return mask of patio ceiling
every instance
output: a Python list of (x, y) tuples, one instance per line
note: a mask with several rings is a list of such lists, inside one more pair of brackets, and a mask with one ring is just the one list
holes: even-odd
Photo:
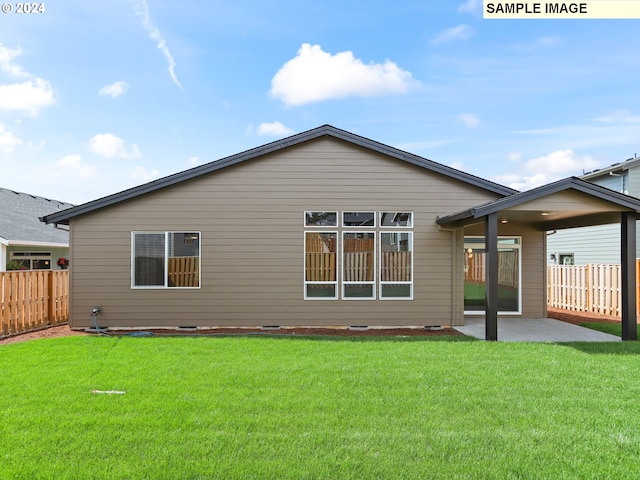
[(517, 223), (526, 224), (541, 231), (605, 224), (619, 223), (622, 212), (640, 212), (640, 200), (573, 177), (534, 189), (509, 196), (492, 202), (438, 218), (436, 223), (446, 227), (461, 227), (481, 223), (487, 215), (496, 213), (500, 223)]

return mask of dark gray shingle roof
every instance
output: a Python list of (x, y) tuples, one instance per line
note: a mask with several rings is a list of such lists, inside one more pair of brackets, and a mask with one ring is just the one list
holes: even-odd
[(68, 232), (43, 223), (39, 219), (39, 217), (73, 207), (71, 204), (42, 197), (0, 188), (0, 241), (18, 242), (40, 242), (47, 243), (68, 244), (69, 239)]

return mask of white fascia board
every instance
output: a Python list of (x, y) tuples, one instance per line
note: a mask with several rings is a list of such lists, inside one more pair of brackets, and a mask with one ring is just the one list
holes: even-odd
[(43, 242), (20, 240), (10, 240), (5, 244), (11, 246), (27, 246), (40, 247), (61, 248), (68, 248), (70, 244), (66, 243)]

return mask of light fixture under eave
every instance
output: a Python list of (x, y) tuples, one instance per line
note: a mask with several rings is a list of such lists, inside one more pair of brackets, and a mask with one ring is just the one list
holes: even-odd
[(506, 219), (502, 219), (501, 218), (500, 223), (504, 224), (508, 223), (508, 220)]
[(548, 216), (549, 214), (549, 212), (541, 212), (540, 215), (543, 216)]

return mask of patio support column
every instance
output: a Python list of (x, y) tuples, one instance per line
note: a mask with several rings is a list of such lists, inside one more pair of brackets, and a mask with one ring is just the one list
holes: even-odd
[(636, 212), (623, 212), (621, 220), (621, 274), (622, 280), (621, 299), (622, 303), (621, 308), (621, 314), (622, 340), (637, 340), (636, 281)]
[(498, 225), (497, 212), (488, 214), (485, 218), (485, 242), (486, 254), (485, 277), (485, 339), (491, 341), (497, 341), (498, 317), (498, 247)]

